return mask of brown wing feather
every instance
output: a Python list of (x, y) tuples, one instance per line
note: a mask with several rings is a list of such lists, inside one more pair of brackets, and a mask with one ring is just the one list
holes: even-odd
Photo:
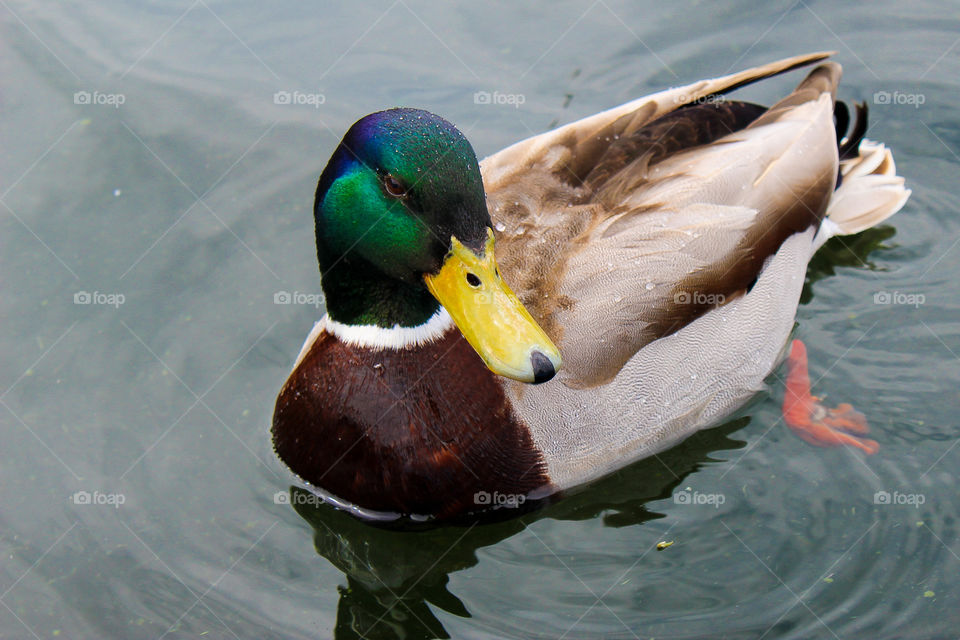
[[(607, 146), (602, 154), (591, 162), (592, 168), (582, 181), (595, 193), (593, 200), (604, 203), (612, 209), (618, 205), (646, 179), (646, 167), (654, 165), (675, 153), (712, 142), (744, 128), (766, 111), (765, 107), (744, 102), (693, 103), (664, 115), (632, 132), (618, 137)], [(579, 149), (574, 149), (573, 155), (577, 157)]]
[(820, 222), (834, 187), (838, 163), (832, 117), (833, 94), (841, 71), (831, 62), (815, 69), (799, 87), (769, 110), (743, 102), (690, 103), (679, 97), (713, 95), (819, 58), (811, 56), (794, 63), (778, 63), (716, 81), (706, 81), (648, 99), (626, 114), (613, 109), (605, 123), (592, 118), (503, 151), (482, 163), (491, 215), (498, 227), (497, 250), (504, 276), (564, 352), (567, 385), (592, 386), (610, 380), (630, 357), (648, 342), (678, 330), (718, 304), (723, 304), (751, 286), (766, 259), (792, 234)]

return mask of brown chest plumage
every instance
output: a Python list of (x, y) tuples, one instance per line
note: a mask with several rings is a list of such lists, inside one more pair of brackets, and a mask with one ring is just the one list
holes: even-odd
[(303, 479), (351, 503), (373, 510), (446, 517), (482, 510), (501, 496), (522, 496), (550, 487), (545, 465), (524, 424), (514, 414), (495, 375), (490, 372), (458, 331), (451, 330), (438, 340), (423, 346), (397, 350), (354, 347), (323, 331), (283, 387), (276, 403), (273, 425), (274, 446), (281, 459)]

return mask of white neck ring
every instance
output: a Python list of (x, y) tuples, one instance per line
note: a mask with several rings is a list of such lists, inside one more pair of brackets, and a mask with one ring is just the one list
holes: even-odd
[(441, 306), (435, 314), (425, 323), (414, 327), (404, 327), (397, 325), (391, 328), (386, 328), (375, 325), (349, 325), (338, 322), (326, 315), (321, 322), (325, 330), (347, 344), (379, 350), (388, 349), (397, 350), (427, 344), (440, 338), (455, 325), (447, 311)]

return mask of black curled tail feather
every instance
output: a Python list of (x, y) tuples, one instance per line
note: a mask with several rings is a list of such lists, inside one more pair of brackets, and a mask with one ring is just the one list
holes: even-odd
[(849, 113), (845, 104), (838, 101), (835, 105), (835, 118), (839, 150), (839, 158), (843, 160), (852, 158), (857, 156), (859, 152), (859, 146), (867, 130), (868, 120), (868, 108), (865, 102), (854, 103), (856, 113), (852, 131), (846, 136), (846, 131), (849, 125)]

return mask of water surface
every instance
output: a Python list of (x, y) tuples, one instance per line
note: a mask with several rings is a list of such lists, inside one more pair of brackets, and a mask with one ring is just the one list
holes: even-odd
[[(0, 256), (3, 371), (0, 375), (0, 638), (390, 638), (649, 638), (949, 637), (960, 627), (960, 548), (957, 507), (960, 267), (957, 173), (960, 5), (919, 2), (839, 6), (816, 2), (562, 3), (271, 3), (267, 2), (8, 2), (0, 5)], [(466, 132), (481, 157), (519, 139), (659, 89), (821, 48), (836, 50), (845, 72), (840, 98), (869, 102), (872, 137), (888, 143), (914, 195), (903, 211), (879, 229), (829, 244), (813, 262), (796, 332), (808, 344), (815, 388), (831, 405), (848, 400), (866, 413), (882, 451), (868, 460), (856, 451), (815, 449), (798, 440), (779, 421), (782, 370), (736, 421), (698, 434), (656, 459), (642, 461), (535, 514), (500, 524), (405, 533), (375, 529), (304, 500), (270, 450), (268, 431), (275, 395), (312, 323), (320, 316), (311, 211), (315, 180), (343, 131), (364, 113), (396, 105), (418, 106), (442, 114)], [(742, 92), (743, 98), (770, 103), (800, 80), (795, 73)], [(877, 293), (913, 297), (914, 304), (878, 304)], [(509, 97), (498, 104), (478, 104), (473, 95), (483, 91)], [(296, 305), (275, 303), (280, 292), (298, 293)], [(723, 496), (699, 504), (693, 495)]]

